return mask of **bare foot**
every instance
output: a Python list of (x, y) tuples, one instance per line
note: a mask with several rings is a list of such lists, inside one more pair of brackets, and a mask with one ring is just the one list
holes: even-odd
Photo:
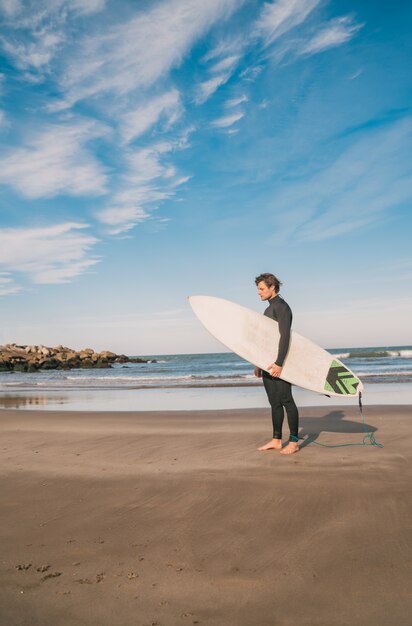
[(282, 448), (282, 441), (279, 439), (273, 439), (266, 444), (265, 445), (258, 448), (259, 451), (265, 451), (274, 449), (275, 450), (281, 450)]
[(299, 451), (299, 446), (297, 442), (293, 442), (291, 441), (281, 450), (281, 454), (285, 454), (286, 455), (295, 453)]

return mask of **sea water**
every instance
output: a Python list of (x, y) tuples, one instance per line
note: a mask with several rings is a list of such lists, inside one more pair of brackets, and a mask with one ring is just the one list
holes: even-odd
[[(266, 398), (261, 389), (261, 380), (255, 377), (251, 365), (233, 353), (223, 352), (208, 354), (161, 355), (146, 355), (147, 363), (116, 364), (107, 369), (49, 370), (32, 373), (10, 372), (0, 372), (0, 406), (23, 406), (30, 409), (43, 404), (46, 408), (83, 408), (99, 410), (148, 410), (212, 408), (244, 408), (266, 406)], [(365, 392), (374, 402), (379, 397), (379, 403), (395, 403), (412, 404), (412, 346), (387, 346), (368, 348), (345, 348), (328, 350), (359, 376), (365, 385)], [(306, 405), (324, 403), (324, 396), (295, 388), (296, 399)], [(341, 399), (327, 399), (330, 405)]]

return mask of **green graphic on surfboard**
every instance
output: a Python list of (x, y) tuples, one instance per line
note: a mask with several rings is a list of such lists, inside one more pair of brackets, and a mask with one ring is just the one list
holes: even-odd
[(358, 386), (361, 381), (341, 363), (335, 360), (333, 360), (327, 375), (324, 390), (344, 395), (356, 395)]

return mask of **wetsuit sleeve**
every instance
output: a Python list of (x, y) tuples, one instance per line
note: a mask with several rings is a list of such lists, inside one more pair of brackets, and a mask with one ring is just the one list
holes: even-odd
[(292, 321), (292, 316), (290, 308), (286, 305), (278, 308), (281, 309), (277, 311), (278, 322), (280, 335), (277, 360), (276, 358), (275, 364), (282, 367), (287, 354), (289, 348), (290, 338), (291, 325)]

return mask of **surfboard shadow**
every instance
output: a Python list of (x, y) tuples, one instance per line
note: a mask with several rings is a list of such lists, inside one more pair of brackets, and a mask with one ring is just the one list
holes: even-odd
[[(366, 423), (364, 427), (361, 421), (343, 420), (345, 413), (343, 410), (335, 410), (319, 417), (300, 417), (300, 427), (299, 436), (308, 439), (299, 443), (299, 447), (302, 449), (318, 439), (323, 432), (342, 434), (347, 434), (352, 433), (364, 435), (368, 432), (375, 433), (378, 428)], [(337, 444), (346, 442), (342, 441), (332, 442)]]

